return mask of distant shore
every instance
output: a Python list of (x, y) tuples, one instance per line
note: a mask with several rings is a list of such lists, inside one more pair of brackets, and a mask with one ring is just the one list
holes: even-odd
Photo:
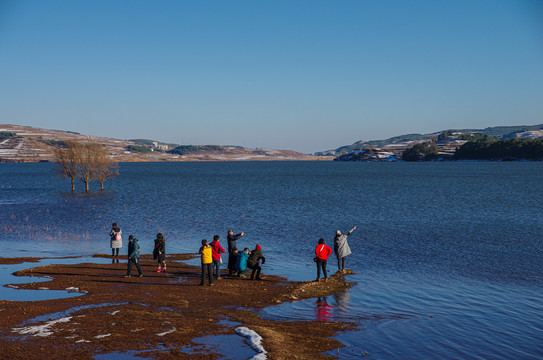
[[(351, 330), (355, 327), (348, 323), (309, 321), (276, 321), (259, 318), (257, 311), (265, 307), (299, 299), (330, 295), (351, 286), (343, 276), (335, 274), (326, 282), (294, 282), (266, 273), (266, 266), (263, 267), (263, 281), (254, 281), (244, 278), (227, 278), (216, 280), (215, 286), (200, 286), (200, 267), (185, 264), (183, 260), (191, 259), (195, 254), (168, 255), (168, 273), (156, 273), (156, 264), (149, 255), (142, 256), (143, 277), (124, 278), (126, 271), (125, 256), (119, 257), (120, 261), (106, 264), (86, 263), (67, 265), (32, 266), (15, 274), (19, 276), (40, 276), (53, 278), (49, 282), (18, 284), (19, 289), (38, 289), (44, 286), (52, 290), (76, 289), (86, 295), (72, 298), (40, 301), (0, 301), (1, 343), (3, 356), (9, 358), (42, 359), (46, 353), (49, 359), (65, 358), (92, 359), (94, 355), (129, 352), (162, 359), (211, 359), (220, 353), (220, 349), (205, 346), (197, 351), (192, 339), (212, 335), (234, 335), (238, 326), (251, 329), (263, 338), (262, 345), (269, 359), (330, 359), (323, 353), (343, 346), (331, 337), (340, 331)], [(11, 264), (25, 262), (37, 262), (39, 258), (0, 258), (0, 264)], [(106, 255), (94, 255), (98, 258), (112, 258)], [(40, 333), (37, 328), (48, 330)], [(187, 354), (189, 348), (195, 348)]]
[[(196, 157), (192, 157), (188, 156), (183, 158), (162, 160), (156, 159), (126, 159), (119, 162), (122, 163), (169, 163), (192, 162), (278, 162), (283, 161), (287, 162), (324, 161), (333, 161), (335, 157), (317, 156), (313, 156), (309, 155), (305, 158), (275, 158), (271, 157), (263, 158), (253, 158), (245, 159), (227, 158), (221, 159), (213, 158), (203, 159)], [(55, 163), (55, 160), (47, 160), (9, 159), (0, 159), (0, 163)]]

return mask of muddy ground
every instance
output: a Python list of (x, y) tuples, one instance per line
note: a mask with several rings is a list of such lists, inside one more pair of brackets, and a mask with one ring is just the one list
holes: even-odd
[[(80, 264), (40, 266), (18, 272), (17, 275), (53, 277), (53, 281), (16, 285), (22, 289), (36, 289), (46, 287), (52, 290), (63, 290), (71, 287), (87, 294), (74, 298), (40, 301), (0, 301), (0, 346), (2, 359), (92, 359), (96, 354), (128, 353), (154, 359), (221, 359), (220, 348), (194, 343), (193, 339), (209, 335), (234, 335), (236, 327), (243, 326), (255, 331), (263, 338), (262, 343), (268, 359), (330, 359), (321, 353), (343, 346), (332, 338), (337, 332), (353, 329), (353, 324), (337, 322), (301, 321), (274, 321), (260, 318), (255, 311), (264, 307), (298, 299), (329, 295), (351, 286), (343, 275), (335, 274), (325, 282), (294, 282), (267, 274), (264, 266), (262, 281), (252, 281), (247, 278), (224, 278), (216, 281), (214, 286), (200, 286), (200, 268), (188, 265), (183, 262), (195, 255), (168, 255), (168, 273), (156, 273), (156, 261), (145, 255), (141, 261), (144, 277), (125, 278), (126, 262), (107, 264), (84, 263)], [(0, 263), (14, 263), (38, 259), (0, 259)], [(137, 276), (137, 270), (133, 268), (132, 274)], [(111, 257), (103, 254), (96, 257)]]

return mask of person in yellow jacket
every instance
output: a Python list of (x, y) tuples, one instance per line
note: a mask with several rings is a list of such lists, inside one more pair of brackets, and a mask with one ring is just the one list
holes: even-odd
[(212, 249), (210, 245), (208, 245), (207, 240), (203, 239), (202, 242), (202, 246), (199, 251), (201, 255), (201, 263), (202, 269), (201, 282), (200, 286), (205, 286), (205, 282), (206, 272), (207, 272), (209, 280), (210, 286), (214, 286), (213, 282), (212, 265), (213, 264), (212, 257)]

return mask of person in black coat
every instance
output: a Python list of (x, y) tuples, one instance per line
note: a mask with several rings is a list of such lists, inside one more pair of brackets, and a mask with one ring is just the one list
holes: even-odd
[(167, 272), (166, 264), (165, 259), (165, 245), (166, 239), (164, 238), (162, 233), (158, 233), (156, 238), (154, 242), (155, 243), (155, 247), (153, 253), (153, 258), (157, 260), (158, 262), (158, 267), (157, 272)]
[(239, 234), (235, 235), (233, 234), (233, 230), (228, 230), (227, 240), (228, 244), (228, 251), (229, 255), (228, 266), (228, 277), (232, 276), (236, 272), (235, 268), (236, 262), (237, 250), (236, 241), (244, 235), (244, 231)]
[[(262, 260), (262, 264), (266, 263), (265, 262), (265, 258), (262, 253), (261, 246), (257, 244), (255, 250), (251, 251), (251, 252), (247, 261), (247, 267), (251, 269), (252, 269), (251, 280), (262, 280), (260, 277), (261, 267), (259, 263), (260, 260)], [(256, 274), (256, 279), (255, 276), (255, 272)]]

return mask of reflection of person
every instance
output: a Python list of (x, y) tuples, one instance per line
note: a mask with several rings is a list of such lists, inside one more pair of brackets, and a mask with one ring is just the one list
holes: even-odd
[(333, 295), (335, 300), (337, 304), (337, 308), (343, 310), (348, 310), (348, 306), (351, 299), (349, 291), (344, 291), (342, 292), (336, 293)]
[(129, 236), (128, 253), (128, 263), (127, 274), (125, 277), (131, 277), (131, 270), (134, 263), (138, 269), (139, 277), (143, 276), (141, 267), (139, 263), (139, 259), (141, 250), (137, 239), (132, 235)]
[(212, 251), (211, 246), (207, 245), (207, 240), (202, 240), (202, 245), (199, 251), (201, 255), (201, 264), (202, 268), (201, 281), (201, 286), (205, 286), (205, 282), (206, 272), (207, 272), (209, 280), (210, 286), (213, 286), (212, 261)]
[[(262, 264), (266, 263), (265, 262), (265, 258), (262, 253), (260, 244), (257, 244), (255, 250), (251, 251), (251, 253), (247, 261), (247, 267), (251, 269), (252, 269), (251, 280), (262, 280), (260, 277), (261, 267), (259, 263), (260, 260), (262, 260)], [(255, 272), (256, 274), (256, 279), (255, 276)]]
[(122, 232), (120, 228), (118, 227), (116, 223), (112, 223), (112, 228), (110, 232), (110, 246), (112, 250), (112, 256), (118, 256), (119, 252), (119, 250), (122, 246)]
[(167, 269), (165, 259), (165, 246), (166, 238), (165, 240), (162, 233), (158, 233), (156, 238), (154, 242), (155, 242), (155, 247), (153, 252), (153, 256), (158, 262), (158, 267), (157, 272), (167, 272)]
[(333, 315), (332, 310), (332, 306), (327, 303), (327, 301), (326, 297), (318, 297), (316, 302), (315, 305), (316, 305), (315, 312), (317, 321), (322, 321), (326, 322), (331, 321), (332, 315)]
[(228, 230), (227, 240), (228, 244), (228, 251), (229, 255), (228, 266), (228, 276), (232, 276), (235, 271), (236, 257), (236, 252), (237, 246), (236, 241), (244, 235), (244, 232), (239, 233), (241, 234), (234, 235), (233, 230)]
[(327, 269), (326, 271), (327, 260), (330, 254), (332, 254), (332, 249), (327, 245), (325, 243), (324, 239), (320, 238), (317, 246), (315, 250), (316, 257), (317, 275), (316, 281), (319, 281), (321, 269), (322, 269), (325, 282), (327, 279)]
[(213, 270), (215, 271), (215, 275), (216, 279), (221, 279), (220, 274), (220, 273), (221, 254), (226, 252), (225, 251), (222, 247), (219, 242), (219, 235), (214, 235), (213, 240), (210, 245), (212, 249), (212, 254)]
[(344, 272), (345, 268), (346, 256), (352, 253), (351, 252), (349, 245), (347, 241), (347, 237), (358, 227), (354, 226), (348, 233), (342, 234), (340, 230), (337, 230), (334, 240), (334, 251), (337, 257), (338, 261), (338, 271)]

